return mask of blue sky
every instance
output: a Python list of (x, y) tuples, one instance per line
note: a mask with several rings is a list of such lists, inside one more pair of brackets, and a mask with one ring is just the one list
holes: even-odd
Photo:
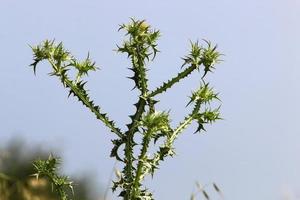
[[(1, 0), (0, 9), (0, 55), (1, 61), (0, 140), (2, 145), (15, 135), (25, 138), (29, 144), (42, 143), (62, 150), (64, 157), (64, 170), (69, 173), (79, 173), (83, 171), (96, 172), (98, 181), (104, 186), (108, 180), (114, 162), (109, 156), (112, 138), (107, 129), (73, 98), (67, 98), (67, 92), (54, 77), (49, 77), (50, 67), (45, 64), (41, 65), (35, 77), (28, 66), (33, 61), (29, 44), (36, 44), (45, 39), (54, 39), (64, 42), (65, 46), (77, 57), (84, 59), (88, 52), (100, 67), (100, 71), (90, 74), (88, 87), (93, 98), (122, 127), (129, 121), (128, 115), (135, 110), (131, 104), (135, 103), (137, 93), (130, 90), (134, 84), (124, 77), (131, 74), (127, 68), (129, 64), (125, 56), (112, 51), (123, 40), (123, 32), (117, 32), (118, 24), (129, 22), (129, 17), (145, 19), (154, 27), (161, 30), (162, 36), (159, 42), (160, 53), (154, 63), (150, 65), (149, 77), (151, 89), (178, 73), (182, 62), (180, 58), (188, 52), (189, 40), (206, 39), (218, 44), (219, 49), (224, 55), (224, 62), (217, 65), (215, 73), (210, 75), (210, 80), (222, 99), (222, 115), (225, 120), (207, 128), (208, 132), (201, 135), (192, 135), (195, 124), (181, 135), (175, 145), (178, 155), (164, 162), (153, 180), (147, 180), (147, 184), (154, 192), (156, 199), (188, 199), (194, 187), (195, 180), (204, 183), (217, 182), (222, 189), (226, 199), (237, 200), (278, 200), (289, 194), (291, 200), (300, 198), (300, 162), (298, 154), (300, 150), (299, 122), (300, 80), (299, 59), (300, 45), (299, 32), (300, 4), (297, 0), (207, 1), (198, 0), (174, 1), (137, 1), (55, 0), (51, 1), (29, 0), (25, 1), (9, 0)], [(200, 75), (195, 73), (190, 78), (177, 85), (167, 94), (161, 95), (160, 110), (171, 110), (173, 122), (178, 122), (188, 111), (185, 107), (188, 95), (199, 85)]]

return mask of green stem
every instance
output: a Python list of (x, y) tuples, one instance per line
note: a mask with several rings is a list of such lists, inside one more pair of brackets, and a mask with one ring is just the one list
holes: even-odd
[(183, 71), (176, 75), (178, 76), (174, 77), (170, 80), (164, 83), (163, 84), (163, 85), (155, 89), (154, 91), (150, 92), (149, 97), (152, 97), (165, 91), (170, 88), (176, 83), (180, 81), (181, 79), (185, 78), (193, 72), (198, 67), (195, 65), (191, 65)]
[(137, 50), (137, 56), (138, 64), (137, 68), (138, 66), (140, 70), (139, 74), (140, 72), (141, 82), (142, 80), (141, 89), (142, 95), (144, 95), (145, 96), (148, 91), (148, 87), (146, 74), (146, 70), (144, 64), (144, 60), (141, 58), (140, 53), (140, 48), (138, 45)]
[(135, 195), (131, 192), (135, 184), (133, 183), (134, 179), (133, 170), (134, 172), (133, 163), (134, 158), (133, 156), (134, 136), (134, 134), (138, 131), (137, 126), (142, 115), (145, 109), (146, 104), (147, 100), (148, 85), (147, 84), (146, 70), (145, 68), (143, 59), (140, 54), (140, 46), (136, 46), (136, 55), (133, 55), (132, 58), (133, 68), (135, 68), (135, 75), (140, 83), (137, 84), (138, 89), (141, 91), (141, 96), (137, 104), (138, 106), (136, 112), (133, 117), (130, 125), (128, 130), (125, 134), (127, 138), (126, 137), (125, 150), (125, 160), (126, 164), (125, 169), (125, 173), (127, 177), (127, 183), (129, 184), (126, 192), (126, 196), (125, 199), (132, 200), (132, 198)]
[[(83, 104), (87, 107), (96, 115), (97, 119), (101, 120), (104, 124), (108, 126), (111, 130), (113, 132), (119, 137), (122, 138), (123, 136), (122, 132), (117, 128), (114, 126), (113, 122), (109, 120), (109, 118), (104, 115), (105, 114), (100, 113), (98, 109), (94, 106), (90, 100), (86, 98), (86, 97), (77, 87), (77, 86), (72, 83), (73, 82), (66, 78), (65, 78), (62, 80), (65, 85), (70, 88), (73, 93), (78, 97)], [(48, 59), (49, 62), (52, 66), (58, 72), (59, 70), (57, 69), (59, 69), (51, 59)]]
[(137, 189), (139, 189), (139, 184), (141, 180), (142, 170), (144, 166), (144, 164), (143, 166), (144, 161), (149, 145), (150, 141), (150, 137), (152, 133), (151, 130), (148, 130), (145, 134), (143, 139), (141, 152), (139, 157), (139, 161), (137, 166), (136, 175), (135, 177), (133, 189), (134, 189), (134, 194), (133, 196), (135, 197), (137, 193)]
[[(133, 147), (134, 143), (133, 138), (134, 134), (137, 130), (137, 125), (144, 111), (146, 103), (146, 101), (144, 97), (140, 97), (139, 102), (136, 104), (138, 105), (137, 110), (133, 117), (131, 124), (129, 125), (129, 129), (125, 134), (126, 138), (125, 149), (125, 162), (126, 164), (125, 169), (125, 173), (127, 177), (127, 183), (130, 183), (130, 186), (133, 180), (133, 173), (132, 175), (133, 169)], [(127, 189), (126, 195), (127, 195), (125, 199), (131, 200), (131, 196), (132, 194), (130, 193), (131, 189), (130, 187)]]
[(188, 115), (183, 122), (182, 121), (179, 125), (174, 131), (171, 136), (169, 140), (170, 140), (170, 143), (173, 143), (176, 138), (179, 134), (181, 132), (193, 121), (195, 116), (199, 110), (201, 105), (201, 101), (197, 101), (194, 108), (191, 113), (191, 114)]
[[(185, 117), (184, 121), (179, 123), (178, 127), (173, 131), (171, 135), (165, 142), (163, 147), (165, 147), (172, 148), (172, 146), (175, 140), (180, 133), (194, 120), (195, 116), (200, 108), (201, 106), (201, 102), (199, 101), (197, 101), (193, 110), (187, 117)], [(166, 157), (168, 155), (166, 154), (162, 154), (161, 149), (155, 154), (158, 155), (163, 155), (163, 157)], [(163, 158), (160, 158), (161, 161)], [(159, 162), (159, 160), (156, 161)], [(161, 148), (163, 149), (165, 148)]]
[(181, 132), (191, 123), (194, 118), (191, 114), (190, 116), (186, 118), (183, 122), (181, 122), (179, 126), (175, 129), (170, 138), (168, 141), (169, 143), (173, 143), (176, 138), (180, 132)]

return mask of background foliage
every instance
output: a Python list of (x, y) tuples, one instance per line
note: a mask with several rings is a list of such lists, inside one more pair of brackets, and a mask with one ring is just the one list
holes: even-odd
[[(10, 142), (0, 148), (0, 200), (55, 200), (59, 199), (59, 195), (53, 188), (50, 181), (47, 179), (42, 177), (37, 180), (35, 176), (31, 176), (37, 172), (34, 168), (33, 163), (36, 159), (48, 159), (50, 151), (46, 150), (44, 144), (43, 147), (36, 145), (30, 145), (23, 140), (19, 139), (12, 139)], [(99, 200), (100, 194), (95, 191), (95, 185), (93, 185), (94, 180), (89, 174), (76, 174), (76, 176), (71, 178), (73, 181), (74, 197), (71, 190), (66, 190), (69, 196), (74, 200)]]

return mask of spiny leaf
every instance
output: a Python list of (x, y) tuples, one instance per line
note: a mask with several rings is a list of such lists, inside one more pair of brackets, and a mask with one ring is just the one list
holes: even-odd
[(155, 132), (159, 131), (166, 132), (170, 130), (169, 127), (169, 114), (165, 112), (159, 112), (157, 111), (153, 113), (148, 112), (145, 116), (143, 116), (141, 125), (145, 127), (149, 130), (149, 129)]
[(207, 47), (205, 48), (204, 49), (201, 56), (201, 62), (204, 66), (204, 73), (202, 77), (203, 78), (205, 77), (207, 73), (212, 71), (214, 68), (214, 64), (220, 61), (219, 59), (221, 55), (216, 49), (217, 49), (217, 45), (213, 46), (212, 45), (209, 41), (203, 40), (207, 43)]
[(199, 88), (194, 93), (193, 91), (191, 98), (190, 96), (190, 100), (187, 105), (187, 107), (190, 103), (199, 101), (199, 103), (203, 103), (205, 104), (210, 102), (215, 99), (219, 100), (218, 95), (218, 94), (213, 91), (213, 88), (209, 87), (209, 83), (204, 83), (203, 85), (201, 84)]
[(114, 139), (116, 140), (112, 140), (113, 145), (114, 145), (111, 151), (110, 157), (114, 157), (119, 161), (124, 162), (124, 160), (119, 156), (118, 151), (118, 150), (123, 143), (124, 143), (124, 139)]
[(196, 66), (197, 70), (198, 68), (199, 67), (201, 63), (201, 59), (202, 47), (200, 46), (199, 45), (198, 41), (194, 43), (190, 41), (191, 45), (191, 49), (189, 54), (183, 58), (181, 58), (185, 61), (184, 62), (182, 66), (183, 68), (186, 65), (192, 65)]

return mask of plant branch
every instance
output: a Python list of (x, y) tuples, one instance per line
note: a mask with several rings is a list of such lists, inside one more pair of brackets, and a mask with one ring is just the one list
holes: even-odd
[(125, 164), (124, 173), (128, 183), (129, 183), (126, 194), (126, 198), (128, 198), (128, 200), (130, 200), (132, 194), (130, 193), (131, 189), (131, 185), (133, 181), (133, 158), (134, 160), (133, 153), (133, 148), (135, 144), (134, 140), (133, 142), (134, 133), (136, 133), (138, 129), (137, 126), (145, 109), (146, 102), (145, 98), (141, 97), (140, 98), (137, 104), (136, 103), (137, 107), (136, 113), (132, 116), (132, 121), (130, 125), (128, 127), (128, 131), (125, 133), (126, 137), (125, 150), (124, 148), (125, 154)]
[(157, 95), (158, 94), (165, 92), (166, 90), (170, 88), (176, 83), (180, 81), (180, 80), (185, 78), (193, 72), (198, 67), (195, 65), (191, 65), (183, 71), (179, 73), (178, 73), (176, 77), (174, 77), (168, 81), (163, 83), (162, 85), (158, 87), (153, 91), (149, 93), (149, 97), (153, 97)]
[(134, 195), (132, 196), (138, 196), (141, 194), (138, 194), (139, 192), (138, 188), (139, 190), (140, 182), (141, 182), (143, 178), (142, 179), (143, 173), (143, 168), (145, 167), (145, 163), (147, 163), (146, 157), (146, 153), (147, 153), (150, 141), (151, 140), (152, 130), (147, 130), (144, 134), (142, 145), (142, 148), (138, 159), (138, 163), (136, 171), (135, 179), (133, 185), (134, 191)]
[[(49, 63), (51, 64), (54, 69), (56, 69), (59, 74), (59, 75), (61, 78), (62, 83), (71, 90), (70, 93), (72, 93), (76, 96), (77, 96), (79, 100), (95, 114), (97, 119), (101, 120), (107, 127), (111, 129), (111, 131), (115, 133), (118, 137), (122, 138), (124, 136), (123, 135), (120, 129), (116, 127), (115, 126), (113, 121), (111, 121), (106, 115), (108, 114), (104, 114), (100, 112), (100, 107), (98, 106), (94, 106), (93, 100), (92, 102), (87, 95), (87, 94), (83, 87), (83, 85), (82, 83), (81, 85), (79, 81), (76, 85), (63, 74), (59, 72), (60, 67), (56, 66), (54, 62), (50, 59), (48, 59)], [(78, 87), (79, 84), (80, 86), (81, 88)]]

